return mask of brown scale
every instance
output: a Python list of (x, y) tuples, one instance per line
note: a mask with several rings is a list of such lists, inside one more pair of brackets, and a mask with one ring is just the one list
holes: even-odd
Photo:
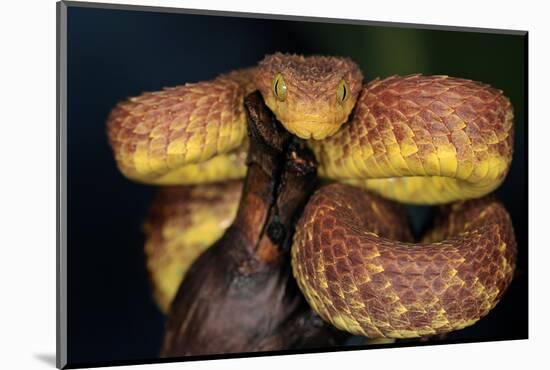
[[(217, 229), (210, 229), (211, 233), (221, 232), (227, 228), (234, 219), (236, 209), (241, 193), (242, 181), (228, 181), (221, 183), (206, 184), (187, 186), (171, 186), (161, 187), (154, 199), (147, 219), (144, 225), (144, 231), (146, 239), (145, 250), (150, 278), (155, 299), (162, 311), (166, 312), (175, 293), (172, 289), (180, 282), (193, 261), (211, 245), (207, 241), (212, 239), (212, 235), (199, 236), (195, 240), (181, 239), (182, 234), (187, 231), (204, 232), (204, 230), (199, 230), (202, 219), (196, 220), (193, 216), (198, 212), (204, 217), (210, 217), (212, 223), (215, 219)], [(167, 234), (166, 229), (172, 230)]]
[(348, 185), (332, 184), (322, 188), (311, 197), (297, 226), (292, 253), (294, 273), (301, 289), (310, 303), (323, 318), (339, 328), (353, 333), (370, 337), (417, 337), (443, 333), (471, 325), (490, 311), (497, 303), (511, 281), (515, 264), (516, 244), (510, 219), (503, 206), (492, 197), (458, 203), (443, 208), (441, 216), (423, 244), (412, 244), (404, 213), (393, 203)]
[[(210, 157), (216, 154), (216, 150), (227, 152), (236, 148), (243, 142), (239, 141), (230, 148), (221, 141), (221, 133), (225, 130), (236, 132), (245, 118), (243, 103), (244, 95), (253, 90), (252, 79), (253, 69), (246, 69), (219, 76), (214, 80), (178, 86), (155, 92), (147, 92), (118, 104), (108, 116), (107, 130), (109, 141), (121, 171), (130, 178), (139, 177), (140, 170), (135, 165), (135, 155), (141, 151), (146, 154), (150, 161), (154, 161), (156, 166), (147, 176), (153, 178), (160, 176), (186, 162), (196, 163), (200, 158), (190, 159), (185, 149), (188, 142), (199, 137), (202, 145), (206, 147), (206, 140), (212, 140), (208, 135), (207, 126), (216, 131), (217, 143)], [(178, 143), (179, 150), (171, 150), (170, 144)], [(245, 131), (241, 130), (243, 137)]]
[[(417, 152), (402, 154), (408, 161), (425, 165), (425, 159), (431, 154), (436, 153), (440, 145), (454, 148), (459, 166), (474, 165), (491, 155), (511, 160), (513, 143), (513, 110), (509, 99), (500, 91), (480, 82), (445, 76), (434, 76), (412, 75), (410, 76), (394, 76), (369, 82), (361, 92), (356, 105), (352, 122), (344, 126), (339, 132), (320, 143), (314, 143), (317, 155), (323, 165), (323, 170), (329, 177), (344, 178), (351, 176), (342, 169), (346, 160), (353, 152), (372, 145), (373, 155), (380, 165), (387, 162), (388, 145), (384, 133), (390, 133), (399, 144), (406, 139), (413, 140)], [(506, 176), (506, 171), (500, 177)]]

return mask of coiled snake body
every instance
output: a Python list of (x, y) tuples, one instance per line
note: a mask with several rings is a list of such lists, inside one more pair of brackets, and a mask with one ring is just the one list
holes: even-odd
[[(193, 227), (220, 236), (235, 215), (240, 187), (239, 182), (210, 184), (244, 177), (247, 146), (244, 96), (259, 89), (266, 104), (288, 131), (307, 140), (319, 163), (318, 176), (339, 182), (319, 188), (307, 204), (297, 226), (292, 249), (292, 267), (299, 286), (313, 309), (323, 318), (342, 330), (370, 337), (405, 338), (441, 333), (470, 326), (495, 306), (511, 281), (515, 265), (516, 245), (510, 218), (502, 205), (488, 194), (499, 186), (505, 177), (512, 159), (513, 115), (510, 102), (500, 91), (478, 82), (444, 76), (395, 76), (362, 85), (362, 74), (356, 64), (345, 58), (276, 54), (266, 57), (257, 67), (228, 73), (212, 80), (146, 93), (118, 104), (108, 118), (108, 135), (120, 170), (132, 180), (159, 185), (193, 185), (185, 191), (168, 187), (157, 200), (146, 230), (148, 237), (146, 249), (159, 303), (166, 310), (190, 261), (214, 240), (198, 241)], [(388, 198), (410, 204), (447, 204), (433, 230), (418, 244), (413, 244), (404, 216)], [(172, 227), (175, 217), (188, 217), (188, 233), (183, 235)], [(172, 258), (186, 248), (189, 258), (184, 262)]]

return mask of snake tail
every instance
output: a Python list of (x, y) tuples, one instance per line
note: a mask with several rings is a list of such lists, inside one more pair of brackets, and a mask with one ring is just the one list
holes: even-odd
[(162, 312), (166, 313), (186, 273), (196, 258), (219, 239), (234, 220), (236, 213), (242, 189), (242, 181), (228, 181), (222, 183), (182, 186), (169, 186), (161, 187), (154, 199), (147, 219), (144, 225), (145, 240), (145, 252), (147, 259), (147, 264), (155, 300)]

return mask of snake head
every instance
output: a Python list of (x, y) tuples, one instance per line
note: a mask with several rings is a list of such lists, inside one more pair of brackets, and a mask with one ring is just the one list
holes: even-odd
[(277, 53), (266, 57), (259, 64), (256, 76), (256, 85), (261, 93), (266, 104), (287, 130), (301, 138), (320, 140), (334, 134), (348, 118), (355, 104), (362, 87), (363, 76), (358, 66), (349, 59), (340, 57), (292, 55)]

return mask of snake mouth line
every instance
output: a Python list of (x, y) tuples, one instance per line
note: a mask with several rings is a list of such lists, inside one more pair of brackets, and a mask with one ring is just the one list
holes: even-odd
[(335, 134), (342, 125), (342, 123), (336, 123), (316, 121), (295, 121), (293, 122), (282, 122), (283, 125), (288, 131), (302, 139), (308, 139), (321, 140), (326, 138)]

